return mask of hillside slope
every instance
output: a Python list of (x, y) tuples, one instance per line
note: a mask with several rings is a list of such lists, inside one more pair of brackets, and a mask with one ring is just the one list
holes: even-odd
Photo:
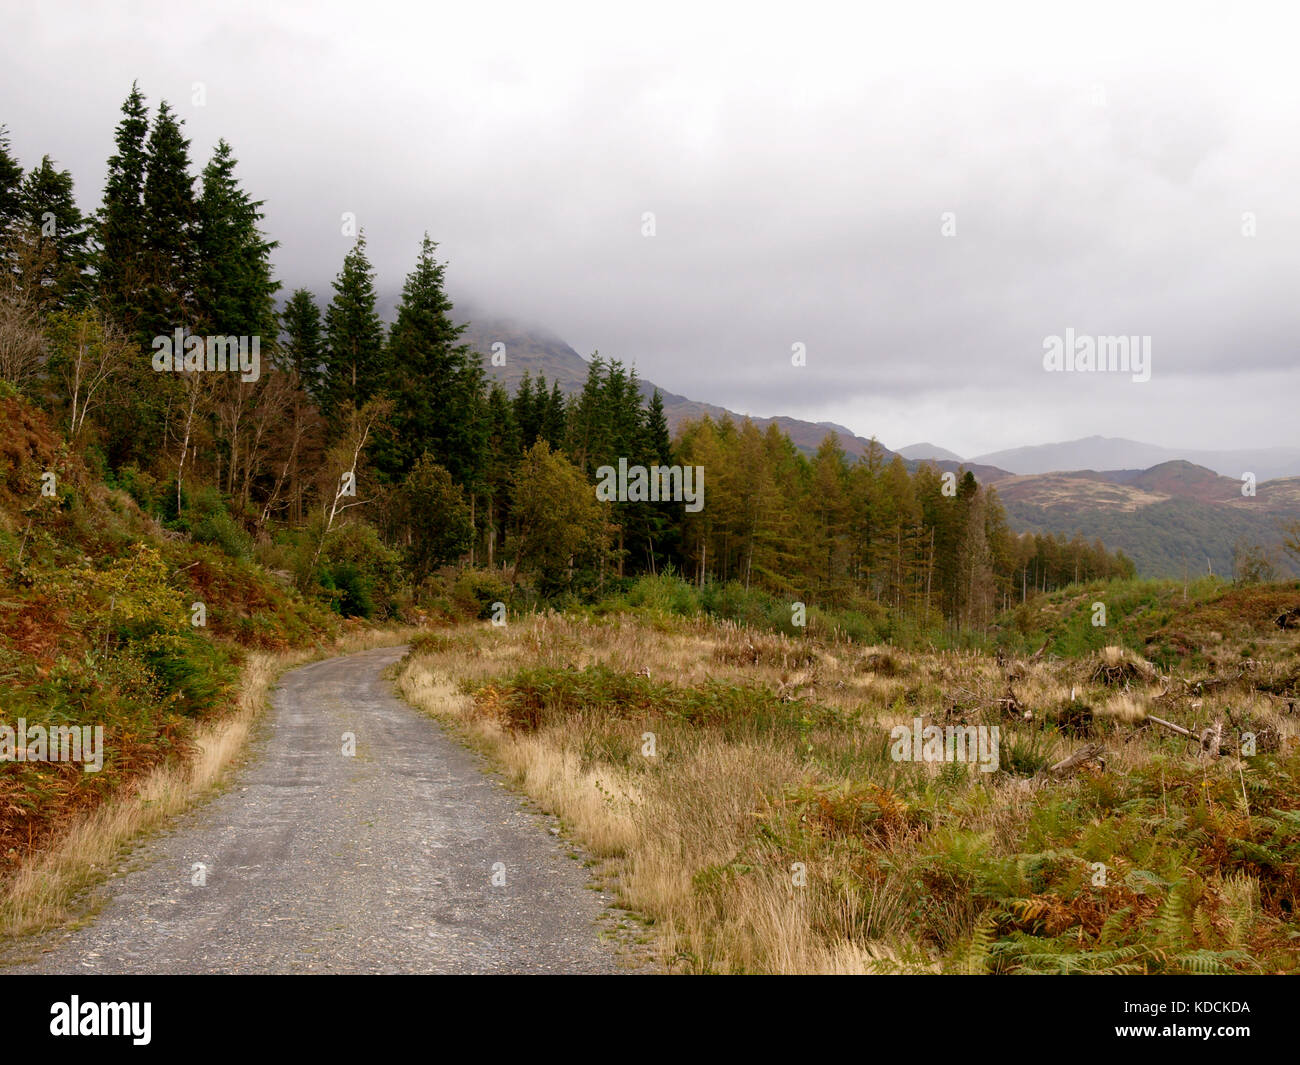
[(1279, 550), (1282, 524), (1300, 518), (1300, 477), (1258, 483), (1254, 496), (1242, 496), (1242, 483), (1186, 462), (1174, 461), (1145, 470), (1063, 472), (1007, 478), (996, 485), (1014, 527), (1026, 531), (1079, 533), (1087, 539), (1099, 537), (1110, 547), (1121, 549), (1136, 561), (1140, 574), (1153, 577), (1180, 577), (1208, 572), (1231, 575), (1234, 547), (1239, 541), (1271, 549), (1279, 575), (1295, 575), (1298, 567)]
[[(588, 361), (562, 340), (547, 332), (504, 318), (478, 317), (469, 324), (463, 339), (481, 356), (486, 371), (513, 393), (525, 371), (535, 378), (540, 374), (550, 383), (558, 381), (563, 392), (570, 394), (580, 391), (587, 375)], [(828, 433), (835, 432), (844, 451), (851, 456), (863, 455), (870, 443), (844, 426), (829, 422), (815, 423), (783, 416), (759, 417), (750, 415), (750, 420), (761, 430), (775, 422), (804, 453), (813, 454)], [(707, 416), (717, 421), (726, 415), (738, 422), (748, 415), (713, 404), (697, 401), (665, 389), (646, 379), (641, 379), (641, 392), (648, 398), (658, 387), (671, 431), (683, 421)], [(505, 366), (491, 365), (495, 344), (504, 344)], [(892, 457), (892, 452), (882, 449), (886, 458)]]
[(87, 773), (77, 762), (45, 760), (39, 747), (9, 752), (0, 763), (0, 875), (49, 842), (68, 820), (160, 763), (185, 754), (193, 722), (229, 711), (231, 687), (246, 651), (304, 645), (337, 629), (338, 619), (307, 601), (247, 558), (234, 557), (212, 539), (165, 530), (122, 489), (101, 482), (51, 426), (44, 413), (0, 386), (0, 675), (5, 679), (0, 722), (21, 737), (20, 727), (103, 729), (102, 768)]

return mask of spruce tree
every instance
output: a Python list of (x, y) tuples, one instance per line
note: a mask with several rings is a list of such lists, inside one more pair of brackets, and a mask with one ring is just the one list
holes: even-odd
[(115, 133), (116, 153), (109, 158), (103, 203), (98, 216), (98, 249), (96, 269), (100, 299), (106, 310), (125, 327), (134, 331), (142, 310), (142, 290), (145, 272), (144, 259), (145, 222), (143, 197), (147, 160), (146, 140), (148, 133), (147, 109), (138, 85), (134, 84), (121, 109), (124, 116)]
[(22, 202), (20, 188), (23, 177), (23, 169), (11, 152), (8, 128), (0, 124), (0, 234), (4, 233), (12, 222), (19, 218), (22, 212)]
[(252, 201), (234, 177), (236, 161), (226, 140), (220, 140), (202, 176), (202, 191), (197, 204), (196, 253), (196, 317), (202, 331), (235, 336), (263, 336), (268, 343), (276, 334), (274, 297), (280, 283), (273, 281), (270, 253), (279, 243), (266, 240), (260, 229), (264, 201)]
[(521, 457), (520, 432), (515, 417), (513, 404), (500, 384), (494, 381), (489, 391), (487, 403), (488, 438), (488, 455), (483, 478), (487, 503), (486, 519), (487, 561), (489, 566), (494, 564), (502, 548), (500, 536), (509, 519), (510, 488), (513, 471)]
[[(537, 403), (535, 399), (532, 378), (529, 370), (525, 369), (512, 402), (514, 417), (523, 450), (530, 448), (537, 438), (540, 420)], [(540, 379), (538, 389), (544, 389), (544, 379)], [(546, 397), (545, 392), (541, 390), (540, 394), (544, 404)]]
[[(566, 435), (568, 422), (568, 403), (557, 379), (553, 384), (549, 398), (541, 415), (538, 430), (539, 438), (549, 442), (553, 448), (559, 447)], [(541, 405), (540, 401), (541, 391), (539, 387), (538, 394), (539, 400), (538, 405), (540, 411)]]
[(643, 450), (651, 460), (664, 464), (672, 464), (672, 443), (661, 393), (657, 388), (652, 395), (650, 402), (644, 413), (642, 421)]
[(189, 142), (182, 133), (183, 120), (178, 120), (166, 101), (161, 102), (154, 120), (147, 147), (147, 167), (142, 196), (144, 228), (143, 240), (145, 288), (144, 311), (139, 324), (143, 337), (167, 334), (178, 327), (193, 325), (196, 253), (195, 242), (197, 214), (189, 156)]
[(401, 476), (426, 449), (462, 485), (474, 493), (481, 488), (487, 438), (485, 375), (478, 355), (458, 340), (466, 327), (452, 322), (452, 304), (444, 289), (445, 266), (433, 258), (437, 245), (426, 234), (415, 266), (406, 279), (388, 344), (389, 392), (394, 401), (393, 438), (379, 464), (390, 476)]
[(344, 260), (342, 268), (333, 284), (334, 296), (325, 313), (326, 352), (321, 390), (322, 410), (328, 420), (334, 419), (345, 404), (352, 404), (358, 407), (382, 389), (384, 374), (384, 327), (376, 310), (375, 275), (366, 254), (365, 234), (362, 230)]
[(318, 399), (325, 351), (323, 330), (320, 311), (311, 292), (301, 288), (294, 291), (285, 305), (282, 315), (284, 331), (279, 350), (287, 366), (296, 371), (303, 388), (311, 396)]
[(31, 225), (29, 231), (47, 254), (37, 255), (37, 260), (46, 264), (37, 283), (55, 308), (78, 302), (84, 296), (83, 279), (87, 264), (89, 234), (85, 220), (75, 201), (73, 179), (70, 171), (57, 169), (47, 154), (39, 167), (32, 170), (23, 181), (20, 192), (23, 218)]

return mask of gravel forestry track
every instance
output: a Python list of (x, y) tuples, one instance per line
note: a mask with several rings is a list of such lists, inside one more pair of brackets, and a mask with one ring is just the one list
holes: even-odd
[[(395, 696), (381, 673), (402, 656), (403, 648), (379, 648), (294, 669), (282, 677), (243, 763), (223, 790), (183, 815), (169, 830), (148, 838), (96, 892), (100, 911), (86, 926), (20, 943), (25, 960), (0, 968), (0, 973), (608, 973), (626, 971), (602, 927), (612, 931), (606, 897), (592, 889), (587, 872), (549, 828), (556, 823), (530, 810), (473, 754)], [(345, 733), (355, 734), (355, 756), (344, 755)]]

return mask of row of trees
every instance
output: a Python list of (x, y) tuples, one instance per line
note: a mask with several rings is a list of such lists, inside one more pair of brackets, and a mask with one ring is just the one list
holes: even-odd
[[(99, 210), (87, 218), (76, 207), (72, 177), (48, 159), (24, 173), (0, 129), (0, 210), (4, 274), (0, 294), (0, 376), (61, 417), (71, 440), (120, 484), (169, 484), (149, 499), (164, 519), (182, 526), (199, 488), (214, 486), (257, 543), (293, 542), (302, 548), (301, 582), (317, 588), (331, 536), (346, 528), (360, 555), (401, 558), (415, 583), (454, 561), (500, 568), (512, 586), (526, 576), (543, 592), (597, 585), (609, 577), (674, 568), (698, 581), (729, 579), (833, 606), (866, 600), (962, 625), (983, 625), (1001, 604), (1074, 579), (1131, 572), (1131, 564), (1096, 545), (1011, 535), (997, 497), (967, 473), (959, 479), (926, 466), (914, 473), (876, 446), (851, 463), (832, 435), (810, 459), (776, 428), (705, 419), (684, 425), (673, 441), (658, 393), (647, 396), (634, 371), (595, 355), (582, 391), (566, 398), (558, 383), (526, 375), (512, 397), (489, 378), (454, 320), (436, 244), (425, 234), (389, 327), (377, 312), (376, 279), (362, 230), (345, 256), (326, 306), (302, 288), (280, 303), (269, 255), (277, 245), (262, 232), (263, 206), (239, 185), (233, 151), (223, 140), (195, 176), (181, 122), (164, 101), (151, 117), (137, 86), (124, 102)], [(230, 373), (154, 371), (149, 353), (153, 338), (182, 334), (259, 337), (264, 364), (255, 381)], [(598, 502), (593, 485), (600, 467), (697, 465), (706, 471), (705, 506), (696, 512), (677, 502)]]
[(681, 540), (687, 570), (698, 579), (732, 579), (832, 605), (847, 606), (864, 599), (928, 619), (941, 615), (957, 625), (986, 626), (994, 612), (1035, 592), (1050, 590), (1080, 579), (1133, 575), (1133, 563), (1095, 543), (1011, 532), (994, 489), (980, 485), (968, 470), (960, 475), (923, 464), (911, 474), (899, 455), (887, 461), (874, 439), (864, 456), (852, 462), (831, 433), (810, 460), (773, 424), (762, 433), (747, 419), (741, 424), (703, 420), (685, 427), (678, 443), (681, 461), (701, 465), (708, 473), (708, 505), (696, 514), (685, 514)]

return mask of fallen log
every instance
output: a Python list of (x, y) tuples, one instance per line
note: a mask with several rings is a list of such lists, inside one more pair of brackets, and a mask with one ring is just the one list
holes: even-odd
[(1222, 745), (1222, 723), (1217, 720), (1214, 726), (1204, 730), (1199, 735), (1183, 727), (1150, 714), (1146, 714), (1145, 720), (1161, 726), (1175, 733), (1197, 742), (1201, 751), (1216, 750), (1218, 755), (1232, 754), (1232, 749)]
[(1078, 766), (1090, 761), (1097, 760), (1104, 766), (1104, 760), (1099, 757), (1104, 752), (1104, 745), (1100, 743), (1091, 743), (1074, 752), (1049, 768), (1049, 773), (1059, 776)]
[(1190, 738), (1197, 738), (1191, 731), (1173, 723), (1147, 713), (1144, 719), (1174, 732)]

